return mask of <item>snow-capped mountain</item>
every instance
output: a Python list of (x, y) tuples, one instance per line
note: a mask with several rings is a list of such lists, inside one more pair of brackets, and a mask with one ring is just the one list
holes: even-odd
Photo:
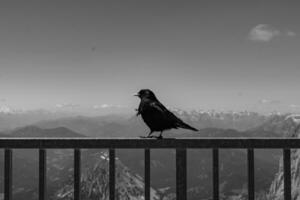
[(262, 125), (255, 128), (255, 131), (269, 131), (283, 136), (284, 137), (295, 137), (293, 136), (297, 135), (297, 129), (299, 129), (300, 115), (294, 114), (285, 114), (281, 115), (273, 115), (268, 118)]
[(244, 131), (258, 126), (264, 123), (272, 115), (265, 115), (254, 112), (244, 111), (237, 112), (233, 111), (222, 111), (208, 110), (210, 111), (196, 110), (186, 111), (179, 109), (171, 109), (176, 115), (200, 129), (203, 128), (215, 128), (230, 129), (234, 129), (240, 131)]
[[(107, 153), (98, 151), (90, 150), (83, 152), (82, 161), (86, 166), (81, 176), (81, 199), (95, 199), (109, 200), (109, 174), (108, 163), (109, 159)], [(135, 174), (127, 167), (117, 158), (116, 161), (116, 183), (115, 187), (116, 195), (116, 199), (120, 199), (137, 200), (144, 199), (144, 182), (143, 178), (136, 174)], [(61, 200), (66, 200), (73, 199), (73, 176), (71, 176), (70, 180), (66, 180), (63, 187), (56, 194), (54, 199)], [(159, 200), (160, 198), (158, 192), (151, 187), (151, 200)]]
[[(300, 115), (292, 114), (294, 115), (287, 115), (284, 117), (279, 117), (271, 123), (276, 126), (273, 130), (279, 131), (284, 133), (286, 137), (300, 138)], [(283, 200), (284, 182), (283, 163), (281, 158), (279, 165), (279, 169), (275, 176), (273, 181), (270, 187), (268, 192), (261, 198), (257, 198), (260, 200)], [(291, 149), (291, 172), (292, 178), (291, 176), (292, 182), (292, 199), (296, 200), (300, 200), (300, 150), (296, 149)]]
[(15, 109), (9, 106), (5, 105), (0, 105), (0, 114), (14, 114), (21, 113), (24, 112), (20, 109)]

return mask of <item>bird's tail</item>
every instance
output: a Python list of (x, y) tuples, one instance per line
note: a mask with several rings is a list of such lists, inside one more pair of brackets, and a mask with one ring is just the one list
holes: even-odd
[(191, 130), (195, 131), (199, 131), (199, 130), (183, 122), (179, 124), (179, 127), (182, 128)]

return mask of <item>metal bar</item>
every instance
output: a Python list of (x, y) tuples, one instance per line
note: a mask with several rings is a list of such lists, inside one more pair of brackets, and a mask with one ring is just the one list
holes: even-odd
[(213, 149), (213, 157), (212, 161), (213, 175), (213, 200), (219, 200), (219, 150), (217, 149)]
[(74, 149), (74, 200), (80, 200), (80, 188), (81, 172), (81, 154), (80, 149)]
[(291, 154), (290, 156), (291, 150), (289, 149), (284, 149), (283, 152), (284, 171), (284, 200), (291, 200), (291, 167)]
[(296, 138), (248, 138), (194, 138), (166, 139), (161, 140), (153, 139), (127, 138), (116, 138), (112, 139), (96, 138), (0, 138), (0, 148), (5, 148), (7, 149), (14, 148), (18, 149), (23, 148), (38, 148), (36, 149), (45, 148), (45, 149), (52, 148), (57, 148), (64, 149), (69, 148), (73, 149), (78, 148), (82, 149), (95, 148), (105, 148), (109, 149), (124, 148), (133, 148), (142, 149), (149, 148), (153, 149), (172, 148), (228, 148), (234, 149), (237, 148), (260, 148), (264, 149), (273, 148), (278, 148), (282, 149), (287, 148), (293, 149), (300, 148), (300, 139)]
[(247, 153), (248, 165), (248, 199), (250, 200), (254, 200), (255, 198), (255, 185), (254, 180), (255, 176), (254, 165), (254, 150), (252, 149), (248, 149)]
[(46, 169), (46, 150), (44, 149), (40, 149), (39, 152), (39, 200), (45, 200), (46, 198)]
[(11, 200), (12, 198), (12, 150), (10, 149), (5, 149), (5, 153), (4, 160), (5, 158), (4, 169), (4, 188), (4, 200)]
[(187, 150), (185, 149), (178, 149), (177, 147), (176, 152), (176, 199), (179, 200), (186, 200), (187, 198)]
[(151, 166), (150, 159), (150, 149), (145, 149), (144, 162), (145, 167), (144, 171), (145, 187), (144, 185), (145, 191), (145, 200), (150, 200), (150, 170)]
[(109, 199), (111, 200), (115, 200), (115, 149), (109, 149)]

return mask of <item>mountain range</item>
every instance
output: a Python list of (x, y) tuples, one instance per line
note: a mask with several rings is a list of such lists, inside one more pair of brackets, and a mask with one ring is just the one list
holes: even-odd
[[(37, 122), (35, 125), (42, 128), (66, 127), (72, 130), (87, 136), (98, 137), (131, 137), (142, 136), (146, 134), (148, 130), (141, 118), (134, 116), (129, 117), (113, 115), (108, 116), (92, 117), (79, 116), (62, 118), (52, 120), (46, 120)], [(223, 131), (228, 129), (231, 134), (235, 131), (237, 134), (231, 136), (245, 136), (251, 133), (255, 136), (273, 136), (275, 135), (272, 131), (261, 129), (259, 133), (254, 129), (260, 126), (269, 120), (277, 116), (276, 114), (268, 115), (262, 115), (252, 112), (241, 112), (237, 113), (233, 112), (198, 112), (194, 111), (188, 112), (176, 109), (174, 113), (186, 122), (200, 130), (203, 129), (219, 129)], [(189, 135), (190, 131), (180, 130), (166, 131), (167, 134), (171, 132), (175, 134), (176, 137), (185, 136)], [(199, 136), (206, 136), (208, 132), (207, 130), (205, 134), (200, 133)], [(237, 132), (248, 132), (241, 134)]]
[[(252, 113), (245, 113), (235, 118), (227, 113), (219, 114), (177, 112), (181, 118), (201, 129), (198, 133), (194, 134), (184, 130), (169, 131), (165, 133), (165, 137), (293, 137), (291, 125), (294, 123), (288, 115), (278, 115), (262, 116)], [(11, 137), (88, 137), (92, 136), (105, 137), (133, 137), (146, 134), (147, 128), (139, 118), (112, 115), (108, 117), (103, 116), (99, 117), (64, 117), (60, 119), (43, 120), (32, 125), (3, 132), (0, 136)], [(222, 199), (243, 199), (246, 195), (247, 172), (246, 167), (246, 150), (229, 150), (220, 150), (220, 190)], [(48, 185), (49, 199), (72, 199), (72, 186), (73, 152), (69, 150), (48, 150)], [(211, 199), (212, 174), (211, 150), (188, 150), (188, 193), (189, 199)], [(175, 155), (174, 150), (151, 150), (151, 183), (153, 200), (157, 198), (173, 199), (175, 195)], [(117, 150), (118, 165), (117, 170), (121, 179), (117, 182), (123, 183), (116, 187), (127, 194), (128, 199), (142, 198), (143, 190), (143, 152), (139, 150)], [(29, 199), (37, 199), (37, 150), (14, 150), (14, 199), (21, 199), (25, 197)], [(82, 178), (83, 187), (81, 191), (83, 195), (97, 198), (106, 193), (89, 193), (88, 188), (92, 191), (106, 191), (107, 181), (107, 159), (100, 159), (105, 156), (106, 150), (83, 150), (84, 167)], [(255, 166), (257, 195), (267, 196), (266, 192), (274, 181), (276, 172), (280, 169), (278, 164), (282, 151), (270, 150), (255, 150)], [(3, 160), (0, 160), (0, 174), (3, 178)], [(207, 121), (203, 120), (203, 116), (210, 116)], [(240, 131), (233, 129), (233, 125), (239, 127)], [(217, 126), (230, 127), (230, 129), (222, 129)], [(95, 181), (102, 186), (94, 185)], [(210, 127), (211, 123), (218, 127)], [(4, 185), (1, 181), (0, 189)], [(251, 127), (247, 130), (243, 130), (247, 127)]]
[[(199, 128), (199, 129), (206, 128), (210, 128), (233, 129), (241, 131), (244, 131), (258, 126), (271, 117), (277, 114), (271, 114), (267, 115), (259, 114), (255, 112), (249, 112), (245, 111), (241, 112), (227, 112), (207, 111), (197, 110), (187, 111), (173, 108), (172, 111), (184, 120)], [(56, 121), (57, 124), (62, 121), (70, 120), (70, 118), (78, 118), (79, 121), (87, 118), (92, 123), (97, 123), (100, 121), (106, 121), (106, 122), (119, 120), (127, 123), (125, 119), (129, 119), (134, 120), (133, 113), (129, 114), (111, 114), (101, 115), (99, 117), (92, 115), (89, 117), (80, 117), (80, 113), (73, 112), (69, 111), (59, 110), (55, 111), (39, 110), (24, 111), (20, 110), (12, 110), (2, 106), (2, 111), (0, 105), (0, 131), (11, 130), (15, 128), (35, 124), (41, 121)], [(83, 116), (89, 116), (88, 114)]]

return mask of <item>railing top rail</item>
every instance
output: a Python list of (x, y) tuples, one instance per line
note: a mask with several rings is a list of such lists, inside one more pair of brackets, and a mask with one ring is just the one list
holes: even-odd
[(300, 148), (300, 139), (294, 138), (227, 138), (229, 137), (217, 138), (198, 137), (194, 138), (191, 137), (187, 138), (168, 138), (160, 140), (154, 139), (130, 138), (0, 138), (0, 149), (8, 148), (19, 149), (28, 148), (32, 149), (45, 148), (51, 148), (64, 149), (68, 148), (72, 149), (77, 148), (83, 149), (102, 148), (134, 148), (141, 149), (148, 148), (152, 149), (175, 148), (262, 148), (266, 149), (277, 148)]

